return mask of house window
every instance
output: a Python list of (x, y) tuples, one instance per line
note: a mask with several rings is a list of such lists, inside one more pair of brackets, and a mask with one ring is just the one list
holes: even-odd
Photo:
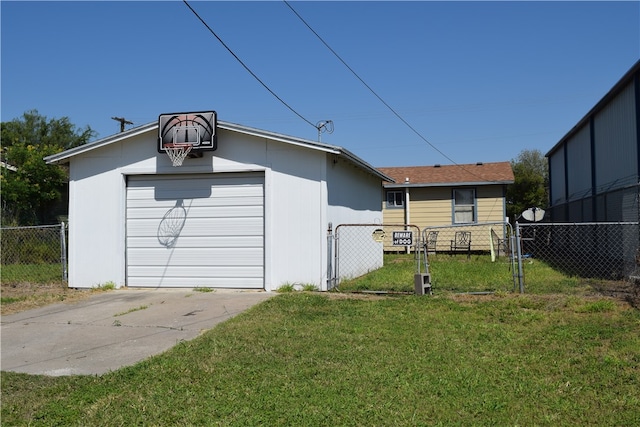
[(387, 208), (402, 208), (404, 205), (404, 195), (403, 191), (387, 191)]
[(455, 224), (464, 223), (474, 223), (476, 220), (475, 189), (453, 189), (453, 220)]

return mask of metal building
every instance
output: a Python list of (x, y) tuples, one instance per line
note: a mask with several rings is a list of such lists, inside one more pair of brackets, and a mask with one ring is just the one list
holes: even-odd
[(639, 221), (638, 194), (640, 163), (640, 61), (638, 61), (586, 115), (546, 154), (549, 162), (550, 196), (550, 221), (555, 222), (602, 222)]

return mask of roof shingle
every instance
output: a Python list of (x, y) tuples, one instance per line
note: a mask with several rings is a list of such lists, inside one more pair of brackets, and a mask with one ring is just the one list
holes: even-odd
[(514, 182), (514, 176), (510, 162), (492, 162), (490, 163), (464, 164), (458, 165), (410, 166), (412, 167), (380, 167), (376, 169), (395, 180), (396, 184), (405, 184), (408, 177), (408, 183), (412, 185), (419, 185), (468, 184), (508, 184)]

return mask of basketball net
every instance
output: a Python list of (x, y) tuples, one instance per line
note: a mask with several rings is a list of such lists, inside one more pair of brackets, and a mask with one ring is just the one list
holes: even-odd
[(193, 148), (192, 144), (170, 144), (165, 145), (165, 149), (168, 156), (171, 160), (174, 167), (181, 166), (184, 160), (188, 155)]

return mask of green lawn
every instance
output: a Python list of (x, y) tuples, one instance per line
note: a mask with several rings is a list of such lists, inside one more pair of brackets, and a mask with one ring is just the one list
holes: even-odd
[(48, 377), (2, 372), (2, 425), (307, 425), (311, 426), (430, 425), (640, 425), (640, 312), (618, 301), (581, 295), (577, 284), (564, 293), (537, 292), (523, 295), (506, 292), (480, 296), (459, 295), (449, 292), (437, 292), (432, 296), (379, 296), (330, 293), (291, 292), (278, 295), (190, 341), (179, 344), (170, 351), (137, 364), (102, 376)]
[[(432, 285), (434, 293), (463, 292), (507, 292), (520, 291), (517, 279), (514, 283), (513, 267), (506, 257), (499, 258), (496, 262), (491, 262), (489, 255), (475, 254), (469, 259), (464, 255), (452, 255), (438, 254), (429, 257)], [(371, 291), (414, 292), (413, 282), (416, 271), (416, 262), (413, 255), (401, 255), (385, 254), (384, 259), (384, 268), (372, 272), (362, 277), (341, 281), (338, 288), (342, 291)], [(523, 260), (523, 271), (526, 293), (573, 293), (583, 291), (588, 281), (566, 276), (554, 270), (543, 262), (538, 260)], [(425, 273), (423, 264), (420, 271)]]
[(62, 281), (62, 266), (60, 262), (56, 263), (48, 264), (8, 264), (0, 266), (0, 279), (3, 284), (20, 282), (41, 283), (58, 282)]

